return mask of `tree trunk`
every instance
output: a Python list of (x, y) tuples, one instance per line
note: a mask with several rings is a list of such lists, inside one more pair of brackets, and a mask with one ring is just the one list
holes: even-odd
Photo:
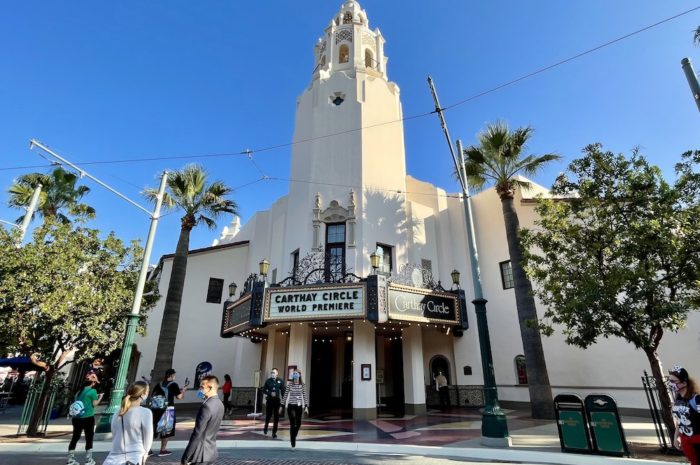
[(183, 227), (180, 233), (173, 262), (167, 294), (165, 303), (157, 348), (156, 357), (152, 375), (152, 381), (159, 380), (164, 376), (166, 370), (172, 367), (181, 307), (183, 290), (185, 282), (187, 266), (190, 234), (191, 230)]
[(675, 432), (675, 424), (672, 412), (673, 400), (671, 394), (666, 386), (662, 365), (657, 353), (654, 349), (643, 349), (649, 361), (652, 375), (655, 379), (661, 405), (660, 406), (660, 413), (669, 433), (669, 436), (672, 442)]
[[(45, 414), (48, 407), (48, 403), (52, 380), (56, 371), (54, 367), (50, 367), (48, 371), (45, 372), (43, 387), (35, 408), (29, 420), (27, 431), (27, 436), (39, 436), (38, 431), (41, 420)], [(36, 376), (42, 376), (39, 371)]]
[(525, 358), (532, 417), (539, 419), (555, 419), (553, 400), (538, 323), (537, 311), (530, 281), (523, 270), (522, 261), (522, 249), (518, 238), (519, 222), (514, 206), (513, 196), (503, 196), (501, 200), (514, 283), (514, 288), (519, 324)]

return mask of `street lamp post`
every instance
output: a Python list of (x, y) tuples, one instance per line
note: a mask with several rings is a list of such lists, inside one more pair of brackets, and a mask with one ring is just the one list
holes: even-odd
[(110, 404), (101, 416), (96, 429), (96, 433), (109, 433), (111, 429), (111, 421), (113, 414), (119, 410), (131, 356), (133, 341), (140, 316), (141, 302), (148, 272), (148, 268), (159, 217), (169, 173), (164, 172), (162, 176), (154, 210), (151, 212), (103, 182), (59, 155), (33, 138), (30, 142), (30, 149), (37, 147), (50, 155), (64, 164), (79, 172), (81, 176), (86, 176), (124, 200), (148, 214), (151, 220), (134, 297), (131, 311), (127, 316), (127, 324), (116, 376), (111, 393)]
[[(457, 140), (458, 159), (455, 153), (433, 82), (429, 75), (428, 81), (436, 107), (435, 111), (438, 115), (443, 129), (461, 186), (464, 206), (471, 274), (475, 297), (472, 302), (475, 306), (484, 381), (484, 388), (485, 406), (482, 414), (481, 441), (482, 445), (501, 447), (510, 447), (512, 442), (508, 432), (506, 416), (501, 409), (498, 400), (497, 388), (495, 380), (486, 309), (487, 300), (483, 297), (474, 224), (468, 182), (464, 166), (464, 161), (461, 141)], [(459, 273), (452, 272), (452, 277), (459, 279)]]
[(17, 239), (16, 247), (20, 247), (23, 241), (27, 231), (29, 224), (31, 221), (38, 204), (42, 188), (44, 187), (39, 183), (35, 188), (26, 211), (21, 225), (7, 221), (1, 220), (0, 221), (1, 222), (20, 229), (20, 235)]
[(110, 404), (101, 416), (96, 429), (96, 433), (107, 433), (111, 431), (111, 420), (113, 415), (119, 411), (121, 400), (124, 394), (127, 373), (131, 357), (133, 341), (141, 314), (140, 310), (148, 269), (154, 239), (168, 177), (167, 172), (163, 172), (155, 206), (152, 217), (145, 247), (139, 276), (131, 311), (127, 317), (127, 325), (116, 375), (110, 397)]

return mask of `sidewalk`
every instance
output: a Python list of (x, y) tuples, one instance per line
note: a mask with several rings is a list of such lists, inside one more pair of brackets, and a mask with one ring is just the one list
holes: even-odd
[[(484, 447), (480, 443), (480, 412), (472, 409), (454, 409), (448, 412), (429, 411), (427, 416), (386, 417), (371, 421), (356, 421), (330, 416), (305, 419), (296, 449), (320, 451), (356, 451), (368, 453), (393, 453), (466, 459), (573, 465), (619, 463), (665, 464), (685, 461), (683, 457), (661, 455), (658, 451), (658, 444), (653, 425), (648, 418), (623, 417), (623, 427), (633, 454), (633, 459), (561, 453), (556, 423), (552, 421), (534, 420), (528, 417), (528, 411), (506, 410), (513, 447), (505, 449)], [(17, 429), (18, 409), (14, 408), (0, 415), (0, 448), (4, 452), (62, 452), (66, 450), (71, 428), (68, 420), (64, 418), (53, 421), (49, 427), (47, 437), (42, 439), (13, 436)], [(277, 441), (262, 435), (262, 421), (248, 418), (241, 410), (231, 419), (224, 420), (218, 439), (218, 448), (289, 448), (287, 421), (281, 422)], [(169, 444), (169, 448), (176, 450), (184, 448), (194, 423), (194, 412), (184, 408), (179, 411), (175, 438)], [(96, 441), (95, 451), (109, 451), (110, 440)]]

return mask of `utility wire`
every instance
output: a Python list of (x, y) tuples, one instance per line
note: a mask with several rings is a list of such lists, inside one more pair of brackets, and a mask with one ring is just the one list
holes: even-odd
[(599, 45), (587, 50), (555, 63), (544, 67), (490, 89), (461, 100), (443, 108), (442, 110), (446, 111), (491, 93), (549, 70), (592, 53), (599, 50), (663, 24), (700, 9), (700, 5), (691, 9), (685, 11), (652, 24)]
[[(418, 114), (347, 130), (290, 142), (261, 147), (257, 149), (232, 152), (175, 156), (165, 156), (111, 160), (80, 162), (75, 163), (79, 165), (114, 164), (170, 160), (226, 157), (271, 151), (296, 145), (352, 133), (381, 126), (403, 122), (432, 115), (436, 110)], [(447, 111), (469, 102), (565, 64), (634, 36), (698, 10), (700, 10), (700, 5), (634, 31), (547, 66), (541, 68), (489, 89), (460, 100), (441, 109)], [(31, 166), (1, 167), (0, 171), (18, 170), (25, 169), (44, 168), (46, 165), (33, 165)]]
[(372, 190), (386, 192), (401, 195), (421, 195), (433, 197), (453, 198), (460, 199), (462, 195), (458, 194), (438, 194), (423, 192), (415, 192), (398, 189), (394, 189), (383, 187), (379, 187), (367, 185), (362, 186), (354, 185), (337, 184), (317, 181), (304, 180), (278, 177), (270, 177), (265, 180), (300, 183), (314, 185), (320, 185), (332, 187), (341, 187), (353, 189), (357, 189), (363, 191)]

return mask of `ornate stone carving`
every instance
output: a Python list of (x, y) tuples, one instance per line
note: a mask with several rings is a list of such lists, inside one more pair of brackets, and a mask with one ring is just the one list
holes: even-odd
[(353, 42), (353, 34), (352, 30), (346, 29), (337, 32), (335, 36), (335, 43), (338, 44), (343, 41)]

